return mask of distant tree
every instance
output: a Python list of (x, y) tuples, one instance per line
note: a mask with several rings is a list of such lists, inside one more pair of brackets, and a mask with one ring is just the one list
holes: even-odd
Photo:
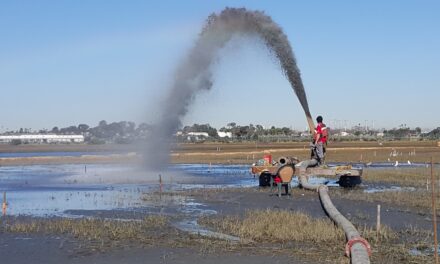
[(395, 139), (400, 139), (407, 138), (411, 135), (411, 131), (409, 127), (406, 127), (406, 124), (401, 124), (398, 129), (394, 129), (396, 128), (386, 131), (386, 136), (391, 137)]
[(70, 127), (63, 128), (62, 127), (59, 131), (60, 134), (75, 134), (79, 133), (78, 127), (76, 126), (68, 126)]
[(146, 123), (141, 123), (141, 125), (140, 123), (136, 129), (136, 134), (141, 135), (146, 135), (152, 128), (152, 126)]
[(190, 126), (184, 126), (182, 130), (184, 133), (192, 132), (191, 129), (193, 128)]
[(284, 135), (290, 135), (292, 131), (291, 130), (291, 129), (287, 127), (283, 127), (281, 130)]
[(18, 145), (22, 144), (22, 141), (19, 139), (13, 139), (10, 144), (13, 145)]
[(52, 128), (51, 133), (55, 133), (55, 134), (59, 133), (59, 128), (56, 126)]
[(218, 130), (221, 132), (230, 132), (230, 129), (225, 127), (223, 127)]
[(82, 133), (88, 132), (87, 131), (89, 128), (90, 127), (86, 124), (79, 124), (78, 126), (78, 130)]
[(124, 133), (123, 134), (126, 121), (123, 121), (119, 122), (113, 122), (107, 125), (106, 130), (106, 134), (108, 138), (111, 138), (117, 136), (122, 136)]
[(247, 139), (249, 134), (250, 134), (250, 127), (248, 126), (239, 126), (238, 133), (240, 138), (241, 137), (243, 139)]
[(127, 123), (129, 130), (134, 131), (136, 126), (135, 122), (132, 122), (131, 121), (127, 122)]
[(440, 137), (440, 127), (436, 127), (438, 128), (434, 129), (425, 135), (423, 136), (428, 138), (431, 139), (439, 139)]
[(106, 127), (107, 126), (107, 122), (104, 120), (103, 120), (99, 122), (98, 126), (101, 127)]
[(208, 124), (194, 124), (191, 126), (186, 126), (183, 128), (183, 132), (185, 133), (192, 132), (206, 132), (211, 137), (216, 137), (218, 136), (217, 129), (216, 129), (212, 127)]

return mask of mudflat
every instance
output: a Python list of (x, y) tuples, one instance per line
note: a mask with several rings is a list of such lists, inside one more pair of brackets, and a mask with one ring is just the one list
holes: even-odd
[[(128, 207), (124, 209), (95, 209), (70, 210), (67, 214), (78, 216), (70, 219), (63, 217), (9, 216), (0, 218), (0, 257), (7, 263), (235, 263), (348, 263), (349, 259), (344, 256), (345, 236), (327, 217), (316, 193), (294, 188), (290, 196), (277, 197), (268, 189), (255, 186), (206, 188), (204, 184), (192, 189), (166, 189), (167, 184), (179, 184), (177, 178), (165, 180), (163, 192), (158, 193), (157, 176), (153, 174), (152, 191), (147, 193), (137, 192), (141, 197), (138, 209)], [(365, 187), (350, 189), (330, 188), (330, 196), (337, 209), (352, 222), (373, 247), (372, 263), (430, 263), (432, 259), (432, 241), (433, 237), (427, 178), (427, 169), (424, 165), (415, 168), (391, 169), (365, 169), (364, 174)], [(69, 163), (116, 163), (139, 162), (141, 149), (129, 145), (115, 146), (63, 145), (29, 146), (2, 146), (3, 153), (28, 153), (32, 155), (0, 158), (0, 165), (25, 165), (53, 163), (62, 165), (49, 167), (47, 179), (51, 179), (54, 169), (67, 169)], [(296, 156), (306, 160), (309, 151), (305, 143), (282, 143), (261, 145), (249, 144), (188, 144), (176, 145), (171, 154), (173, 163), (250, 164), (267, 152), (275, 156)], [(344, 143), (335, 143), (329, 147), (329, 160), (366, 163), (374, 161), (385, 162), (406, 161), (427, 163), (432, 155), (437, 162), (439, 153), (436, 142), (393, 142), (380, 145), (376, 142)], [(79, 181), (61, 181), (74, 189), (68, 196), (49, 196), (49, 202), (54, 203), (61, 199), (66, 203), (72, 203), (73, 198), (102, 200), (100, 194), (107, 192), (107, 188), (122, 196), (115, 201), (122, 204), (124, 197), (135, 197), (130, 193), (116, 188), (117, 184), (112, 182), (104, 184), (103, 190), (86, 189), (77, 191)], [(99, 166), (87, 166), (87, 172), (75, 165), (69, 166), (81, 179), (96, 178), (105, 183), (113, 173), (127, 175), (123, 170), (107, 172), (107, 164), (103, 164), (104, 172), (98, 170)], [(210, 165), (204, 165), (201, 175), (187, 179), (194, 184), (210, 175), (233, 178), (240, 175), (244, 168), (213, 172)], [(211, 213), (194, 215), (194, 211), (186, 211), (185, 204), (177, 203), (172, 207), (162, 204), (166, 198), (186, 197), (188, 203), (196, 206), (198, 211)], [(23, 183), (13, 177), (8, 181), (15, 181), (11, 188), (19, 190), (42, 187), (30, 180)], [(381, 222), (383, 227), (380, 232), (375, 231), (377, 204), (382, 206)], [(178, 225), (188, 218), (196, 228), (192, 230), (184, 230)], [(51, 156), (57, 152), (73, 152), (57, 156)], [(19, 177), (27, 177), (22, 168)], [(162, 220), (149, 221), (151, 217), (158, 217)], [(48, 155), (35, 156), (31, 153), (44, 153)], [(228, 240), (232, 236), (240, 241)], [(242, 175), (243, 179), (252, 175)]]
[[(345, 237), (339, 233), (333, 240), (316, 241), (308, 237), (303, 237), (299, 243), (294, 236), (300, 229), (309, 228), (306, 223), (286, 227), (275, 218), (273, 224), (274, 228), (286, 228), (286, 232), (292, 232), (291, 241), (284, 241), (275, 235), (266, 233), (263, 237), (253, 237), (252, 233), (259, 234), (261, 226), (255, 225), (251, 234), (241, 233), (238, 229), (227, 227), (227, 223), (231, 221), (242, 229), (249, 225), (253, 225), (251, 217), (261, 214), (276, 216), (280, 213), (307, 215), (311, 217), (309, 221), (324, 221), (330, 229), (334, 228), (321, 207), (318, 194), (300, 189), (294, 189), (291, 196), (276, 197), (266, 188), (222, 189), (213, 190), (201, 189), (186, 191), (180, 194), (192, 197), (195, 202), (204, 204), (207, 210), (213, 210), (218, 213), (198, 219), (199, 225), (203, 228), (235, 236), (240, 236), (240, 242), (229, 241), (181, 231), (171, 224), (181, 218), (181, 215), (163, 215), (166, 222), (152, 226), (145, 225), (142, 235), (132, 233), (131, 225), (118, 224), (120, 212), (114, 210), (89, 212), (89, 216), (111, 227), (104, 232), (92, 221), (86, 231), (80, 231), (84, 220), (41, 219), (30, 217), (17, 217), (3, 218), (0, 240), (0, 254), (4, 263), (177, 263), (346, 263), (350, 262), (344, 255)], [(376, 203), (354, 198), (350, 200), (333, 195), (333, 202), (343, 215), (351, 220), (373, 247), (372, 263), (430, 263), (429, 254), (414, 255), (410, 252), (426, 248), (432, 238), (429, 210), (418, 210), (414, 208), (387, 203), (382, 203), (382, 219), (383, 231), (380, 235), (380, 239), (376, 239), (375, 224)], [(170, 192), (161, 195), (176, 195)], [(356, 193), (363, 190), (351, 190)]]

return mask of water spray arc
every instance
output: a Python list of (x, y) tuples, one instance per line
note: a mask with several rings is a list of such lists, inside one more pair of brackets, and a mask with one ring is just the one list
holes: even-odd
[(209, 90), (213, 84), (211, 67), (215, 62), (218, 52), (235, 36), (256, 36), (261, 39), (270, 54), (277, 58), (283, 73), (290, 83), (305, 113), (310, 130), (313, 131), (314, 127), (309, 108), (305, 91), (292, 49), (287, 37), (282, 30), (270, 17), (259, 11), (249, 11), (244, 8), (227, 8), (220, 13), (210, 15), (198, 39), (186, 58), (177, 69), (171, 90), (164, 104), (164, 108), (152, 136), (153, 140), (148, 147), (155, 155), (148, 155), (148, 161), (153, 167), (159, 164), (165, 165), (169, 158), (170, 138), (177, 130), (181, 124), (181, 120), (187, 112), (197, 93), (203, 90)]
[[(244, 8), (227, 8), (220, 13), (210, 15), (197, 41), (187, 57), (176, 71), (173, 85), (162, 110), (162, 114), (152, 134), (153, 140), (148, 143), (147, 162), (153, 168), (162, 165), (166, 165), (169, 159), (170, 139), (181, 125), (181, 120), (186, 114), (197, 93), (203, 90), (209, 90), (213, 84), (211, 68), (219, 51), (236, 35), (245, 36), (258, 36), (263, 42), (271, 55), (275, 56), (279, 62), (282, 71), (290, 83), (304, 111), (310, 131), (314, 131), (314, 124), (310, 112), (305, 91), (292, 49), (287, 37), (282, 30), (270, 17), (259, 11), (249, 11)], [(333, 205), (328, 195), (328, 191), (326, 187), (309, 184), (303, 172), (300, 176), (300, 182), (303, 188), (318, 191), (322, 202), (325, 209), (334, 222), (343, 228), (346, 234), (349, 246), (349, 252), (352, 263), (369, 263), (369, 255), (362, 239), (352, 224), (339, 213)], [(303, 161), (299, 170), (304, 172), (307, 167), (316, 165), (316, 160)]]

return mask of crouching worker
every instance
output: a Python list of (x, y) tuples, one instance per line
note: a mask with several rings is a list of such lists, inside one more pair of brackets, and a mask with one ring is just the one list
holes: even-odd
[(314, 143), (315, 155), (318, 161), (319, 166), (320, 165), (324, 164), (325, 160), (325, 154), (326, 150), (325, 147), (327, 143), (328, 130), (324, 123), (323, 124), (323, 120), (322, 116), (318, 116), (316, 119), (317, 123), (318, 123), (314, 134)]

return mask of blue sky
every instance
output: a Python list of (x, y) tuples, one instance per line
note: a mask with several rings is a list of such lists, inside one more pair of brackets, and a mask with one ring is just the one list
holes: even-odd
[[(94, 126), (101, 120), (113, 121), (130, 120), (137, 122), (153, 122), (158, 115), (157, 111), (171, 83), (174, 71), (194, 42), (206, 16), (227, 6), (263, 10), (282, 26), (291, 42), (300, 68), (313, 115), (321, 114), (331, 127), (366, 123), (370, 126), (390, 128), (405, 124), (412, 127), (432, 128), (440, 126), (437, 103), (440, 97), (440, 15), (440, 2), (436, 1), (191, 1), (15, 1), (2, 0), (0, 6), (0, 132), (7, 129), (30, 128), (37, 129), (83, 123)], [(184, 123), (210, 123), (218, 128), (232, 121), (242, 124), (255, 124), (285, 126), (301, 129), (306, 127), (306, 122), (298, 101), (276, 63), (256, 39), (236, 39), (220, 52), (218, 62), (214, 67), (215, 84), (212, 91), (198, 95)]]

